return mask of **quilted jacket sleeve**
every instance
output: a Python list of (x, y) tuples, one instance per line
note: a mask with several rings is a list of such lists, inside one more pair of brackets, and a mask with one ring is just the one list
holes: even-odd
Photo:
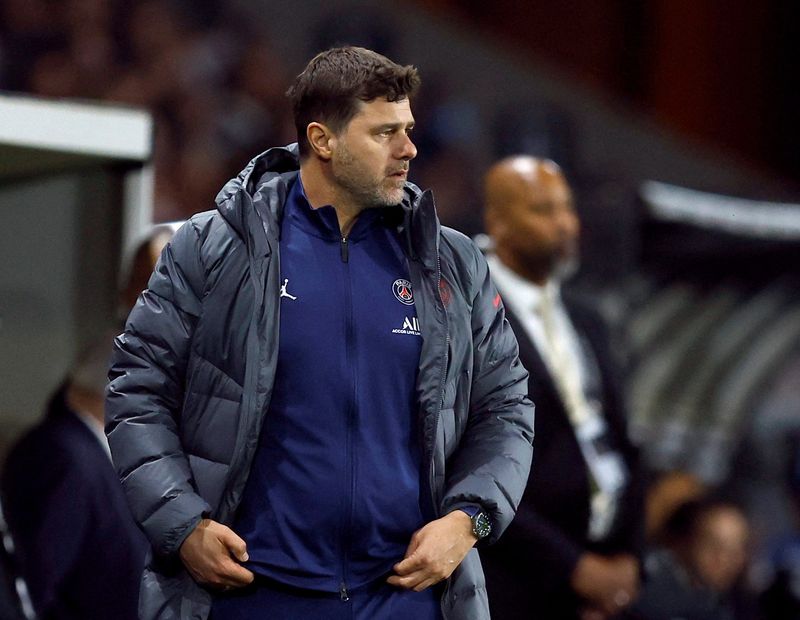
[(115, 340), (107, 391), (106, 410), (106, 429), (115, 465), (134, 515), (158, 554), (173, 554), (202, 517), (211, 508), (195, 491), (188, 461), (181, 444), (179, 426), (184, 380), (194, 328), (198, 319), (205, 272), (199, 257), (200, 241), (194, 222), (189, 221), (178, 230), (173, 239), (164, 249), (148, 285), (128, 317), (124, 332)]
[(493, 532), (482, 544), (488, 544), (496, 540), (512, 520), (525, 488), (531, 465), (534, 415), (533, 405), (527, 397), (528, 373), (519, 361), (517, 341), (506, 319), (501, 299), (491, 280), (485, 259), (470, 242), (474, 260), (475, 290), (471, 314), (474, 360), (473, 365), (469, 420), (457, 452), (452, 459), (448, 470), (446, 492), (443, 504), (445, 512), (465, 503), (478, 503), (492, 515)]

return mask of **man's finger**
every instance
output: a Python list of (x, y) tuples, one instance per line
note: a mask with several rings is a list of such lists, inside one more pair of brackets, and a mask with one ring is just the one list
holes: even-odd
[(393, 586), (404, 588), (404, 578), (397, 575), (392, 575), (387, 578), (387, 583)]
[(416, 551), (420, 545), (420, 539), (419, 530), (413, 534), (404, 556), (404, 559), (411, 557)]
[(242, 562), (248, 561), (249, 557), (246, 548), (246, 542), (231, 529), (224, 526), (224, 528), (220, 533), (220, 539), (233, 555), (237, 559)]
[(406, 589), (411, 589), (423, 582), (427, 575), (420, 571), (419, 571), (406, 576), (392, 575), (387, 579), (387, 583), (394, 586)]
[(435, 579), (429, 579), (414, 587), (413, 590), (417, 592), (421, 592), (430, 587), (438, 583), (441, 580)]
[(439, 576), (433, 575), (426, 571), (418, 571), (410, 575), (402, 577), (395, 575), (388, 578), (386, 582), (391, 585), (420, 592), (442, 580)]
[(427, 562), (417, 554), (409, 557), (394, 565), (393, 569), (396, 574), (403, 576), (409, 575), (415, 571), (419, 570), (425, 566)]
[(250, 571), (230, 559), (223, 567), (223, 571), (219, 576), (222, 584), (228, 586), (242, 586), (250, 584), (254, 579), (254, 574)]

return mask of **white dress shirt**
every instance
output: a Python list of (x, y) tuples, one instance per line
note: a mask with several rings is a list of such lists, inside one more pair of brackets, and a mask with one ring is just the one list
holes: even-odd
[(525, 279), (507, 267), (494, 255), (489, 255), (487, 259), (492, 279), (499, 291), (504, 302), (519, 319), (528, 336), (532, 340), (551, 374), (555, 379), (558, 367), (556, 352), (551, 345), (542, 314), (543, 305), (549, 300), (552, 308), (552, 338), (564, 344), (566, 357), (572, 361), (571, 365), (577, 375), (579, 385), (584, 385), (586, 371), (579, 338), (572, 325), (561, 300), (559, 283), (551, 279), (545, 286), (540, 286)]

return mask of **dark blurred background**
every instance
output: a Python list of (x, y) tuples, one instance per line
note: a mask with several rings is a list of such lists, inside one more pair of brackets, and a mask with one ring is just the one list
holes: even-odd
[(798, 106), (797, 70), (800, 5), (790, 0), (764, 0), (759, 2), (733, 3), (722, 0), (605, 0), (521, 3), (510, 0), (498, 0), (488, 12), (484, 3), (467, 0), (429, 0), (420, 3), (442, 13), (449, 12), (521, 53), (531, 53), (598, 90), (628, 103), (688, 140), (711, 144), (742, 160), (797, 182), (800, 172), (800, 156), (796, 147), (800, 129), (796, 113)]
[(294, 141), (294, 130), (284, 91), (313, 53), (338, 43), (361, 44), (420, 68), (424, 85), (414, 108), (419, 156), (410, 169), (412, 182), (433, 189), (442, 222), (472, 235), (482, 232), (480, 178), (490, 162), (518, 151), (551, 158), (563, 167), (573, 187), (583, 227), (582, 268), (573, 285), (593, 297), (616, 331), (618, 355), (626, 368), (632, 431), (653, 473), (686, 470), (711, 485), (727, 488), (745, 504), (762, 551), (780, 534), (796, 530), (793, 490), (800, 473), (792, 469), (800, 432), (800, 139), (798, 80), (800, 3), (789, 0), (730, 2), (723, 0), (558, 0), (537, 2), (450, 0), (403, 2), (269, 0), (0, 0), (0, 90), (44, 97), (95, 100), (147, 109), (155, 118), (153, 222), (176, 221), (212, 207), (217, 190), (253, 156), (269, 147)]

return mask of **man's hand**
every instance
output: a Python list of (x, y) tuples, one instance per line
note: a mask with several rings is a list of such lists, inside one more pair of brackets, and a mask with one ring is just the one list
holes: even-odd
[(639, 575), (638, 562), (633, 555), (624, 554), (608, 557), (586, 552), (580, 558), (572, 574), (571, 584), (575, 592), (587, 600), (588, 606), (583, 615), (584, 620), (592, 620), (610, 617), (618, 613), (633, 602), (638, 594), (639, 584)]
[(429, 523), (414, 533), (403, 560), (392, 567), (395, 573), (387, 579), (388, 584), (419, 592), (449, 577), (474, 545), (477, 540), (472, 531), (472, 524), (469, 516), (461, 510), (455, 510), (445, 516)]
[(203, 519), (182, 543), (179, 553), (182, 561), (191, 575), (198, 583), (220, 589), (242, 587), (251, 583), (254, 578), (253, 573), (237, 563), (247, 561), (246, 543), (228, 527), (209, 519)]

